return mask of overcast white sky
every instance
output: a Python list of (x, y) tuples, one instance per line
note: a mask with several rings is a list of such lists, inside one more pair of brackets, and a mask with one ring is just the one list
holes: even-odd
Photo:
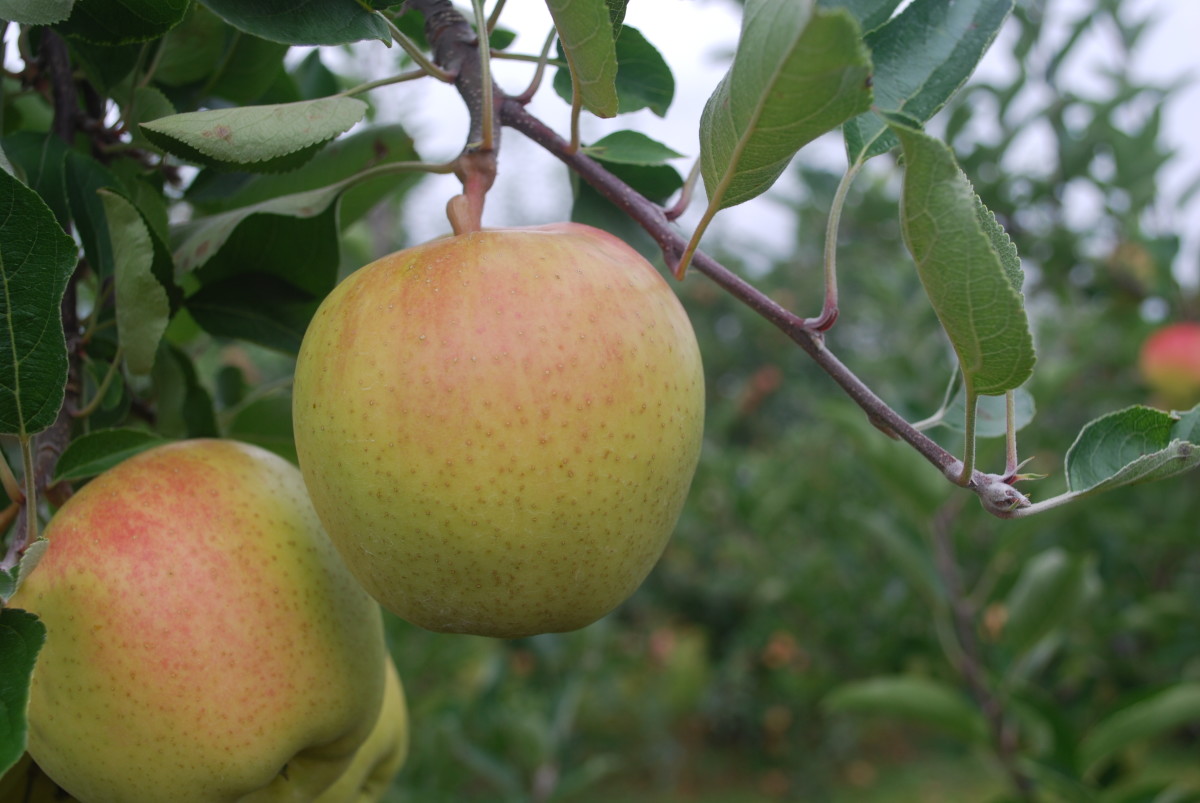
[[(738, 6), (726, 0), (631, 0), (625, 23), (636, 26), (663, 52), (676, 77), (676, 99), (665, 121), (646, 111), (612, 120), (585, 119), (585, 140), (593, 140), (618, 127), (637, 128), (693, 158), (697, 151), (697, 128), (701, 107), (728, 66), (724, 57), (735, 46), (739, 27)], [(1167, 137), (1182, 154), (1161, 189), (1168, 211), (1186, 184), (1200, 175), (1200, 46), (1200, 0), (1131, 0), (1134, 17), (1151, 11), (1159, 22), (1149, 31), (1137, 71), (1142, 75), (1166, 80), (1190, 73), (1197, 82), (1176, 96), (1165, 117)], [(489, 197), (485, 225), (507, 225), (554, 220), (563, 217), (568, 188), (562, 167), (511, 131), (504, 142), (498, 184)], [(463, 126), (447, 125), (446, 114), (462, 113), (452, 89), (427, 83), (419, 92), (396, 92), (401, 117), (416, 133), (420, 150), (428, 158), (452, 157), (463, 143), (456, 134)], [(757, 200), (721, 213), (713, 225), (745, 233), (748, 246), (767, 249), (763, 261), (790, 247), (789, 214), (768, 200)], [(420, 192), (430, 201), (415, 206), (407, 222), (412, 240), (420, 241), (446, 231), (445, 220), (436, 211), (457, 189), (453, 178), (441, 178), (425, 183)], [(509, 0), (503, 18), (510, 28), (528, 33), (514, 47), (522, 52), (537, 52), (550, 23), (544, 0)], [(1066, 78), (1083, 89), (1095, 87), (1112, 47), (1102, 27), (1089, 37), (1065, 72)], [(1197, 196), (1186, 210), (1178, 210), (1177, 228), (1186, 236), (1185, 254), (1174, 267), (1178, 275), (1194, 284), (1200, 271), (1200, 200)], [(1094, 0), (1048, 0), (1048, 26), (1059, 26), (1076, 19), (1095, 5)], [(532, 106), (534, 112), (559, 130), (566, 132), (567, 107), (547, 88)], [(513, 92), (523, 87), (529, 73), (529, 66), (504, 63), (496, 65), (498, 83)], [(1006, 48), (996, 46), (979, 70), (984, 74), (1009, 69)], [(817, 144), (816, 157), (841, 164), (840, 140)], [(696, 199), (683, 227), (698, 216), (702, 202)], [(685, 173), (691, 163), (680, 159), (679, 169)]]

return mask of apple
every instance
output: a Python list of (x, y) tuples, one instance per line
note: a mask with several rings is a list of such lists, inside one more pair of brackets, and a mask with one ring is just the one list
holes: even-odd
[(126, 460), (86, 485), (55, 514), (46, 529), (47, 551), (10, 601), (42, 618), (49, 633), (33, 673), (29, 706), (29, 754), (56, 783), (85, 803), (258, 803), (313, 800), (345, 772), (377, 721), (385, 686), (385, 647), (379, 608), (353, 579), (329, 541), (309, 503), (299, 471), (282, 458), (257, 447), (229, 441), (201, 440), (165, 444)]
[(408, 715), (401, 680), (393, 663), (387, 658), (386, 663), (387, 673), (383, 704), (374, 728), (365, 743), (359, 748), (351, 765), (335, 784), (319, 796), (314, 803), (374, 803), (381, 799), (407, 758), (409, 743)]
[(632, 248), (605, 232), (577, 223), (484, 231), (445, 237), (383, 258), (353, 273), (324, 300), (306, 331), (297, 362), (293, 397), (295, 439), (302, 471), (315, 509), (352, 571), (378, 601), (404, 619), (430, 630), (510, 637), (578, 629), (602, 617), (632, 594), (660, 556), (677, 521), (696, 466), (702, 435), (705, 391), (699, 350), (688, 318), (664, 278)]
[(1180, 410), (1190, 409), (1200, 401), (1200, 322), (1181, 322), (1165, 326), (1152, 333), (1143, 343), (1139, 357), (1139, 366), (1143, 377), (1165, 406)]

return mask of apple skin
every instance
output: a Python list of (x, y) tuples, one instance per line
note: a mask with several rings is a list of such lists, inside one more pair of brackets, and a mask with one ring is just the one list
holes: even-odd
[(295, 437), (300, 463), (315, 509), (352, 571), (378, 601), (402, 618), (430, 630), (510, 638), (577, 629), (599, 619), (631, 595), (658, 560), (677, 521), (697, 463), (703, 428), (704, 390), (700, 353), (689, 320), (665, 279), (633, 249), (605, 232), (576, 223), (517, 229), (487, 230), (440, 239), (384, 257), (352, 274), (327, 297), (309, 325), (298, 357), (293, 395)]
[(359, 748), (351, 765), (336, 783), (318, 797), (314, 803), (377, 803), (387, 791), (394, 777), (404, 765), (409, 750), (409, 720), (402, 683), (393, 662), (387, 658), (387, 675), (383, 702), (379, 717), (366, 742)]
[(1189, 409), (1200, 401), (1200, 322), (1181, 322), (1165, 326), (1152, 333), (1143, 343), (1139, 357), (1139, 367), (1146, 382), (1154, 391), (1165, 406), (1179, 410)]
[(259, 447), (228, 441), (200, 440), (166, 444), (128, 459), (89, 483), (57, 512), (45, 530), (49, 549), (10, 601), (42, 618), (49, 633), (33, 673), (29, 707), (29, 754), (55, 782), (85, 803), (263, 803), (312, 801), (347, 769), (378, 717), (384, 688), (384, 645), (380, 611), (345, 568), (310, 507), (298, 469)]

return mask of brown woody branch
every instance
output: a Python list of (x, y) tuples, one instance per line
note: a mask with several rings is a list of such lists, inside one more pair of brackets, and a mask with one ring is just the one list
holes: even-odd
[[(789, 311), (707, 254), (697, 251), (692, 262), (696, 269), (771, 323), (800, 346), (866, 414), (871, 422), (884, 432), (909, 444), (953, 482), (963, 470), (961, 461), (907, 421), (878, 396), (827, 348), (823, 335), (805, 324), (805, 319)], [(672, 227), (663, 208), (649, 201), (592, 159), (572, 148), (568, 142), (526, 110), (523, 102), (494, 88), (492, 101), (496, 106), (501, 124), (521, 132), (555, 156), (645, 229), (661, 248), (669, 265), (679, 259), (688, 239)], [(456, 85), (475, 123), (482, 103), (479, 61), (473, 29), (447, 0), (409, 0), (409, 5), (425, 13), (427, 34), (434, 48), (434, 62), (457, 75)], [(1005, 519), (1016, 509), (1029, 505), (1028, 500), (1001, 476), (975, 471), (965, 486), (977, 494), (986, 510)]]

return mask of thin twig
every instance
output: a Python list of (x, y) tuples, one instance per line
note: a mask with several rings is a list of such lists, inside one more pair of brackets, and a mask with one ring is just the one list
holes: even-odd
[(537, 59), (537, 68), (527, 89), (515, 98), (519, 103), (529, 103), (540, 87), (548, 60), (549, 52), (557, 36), (557, 31), (552, 27), (545, 40), (541, 54)]
[(1020, 798), (1033, 803), (1036, 799), (1034, 781), (1020, 768), (1016, 733), (1010, 724), (1002, 703), (992, 690), (986, 674), (975, 629), (976, 611), (966, 596), (954, 549), (952, 530), (962, 508), (962, 497), (954, 497), (935, 515), (932, 525), (932, 535), (937, 569), (948, 597), (956, 636), (960, 650), (950, 657), (985, 719), (994, 750), (1002, 767)]

